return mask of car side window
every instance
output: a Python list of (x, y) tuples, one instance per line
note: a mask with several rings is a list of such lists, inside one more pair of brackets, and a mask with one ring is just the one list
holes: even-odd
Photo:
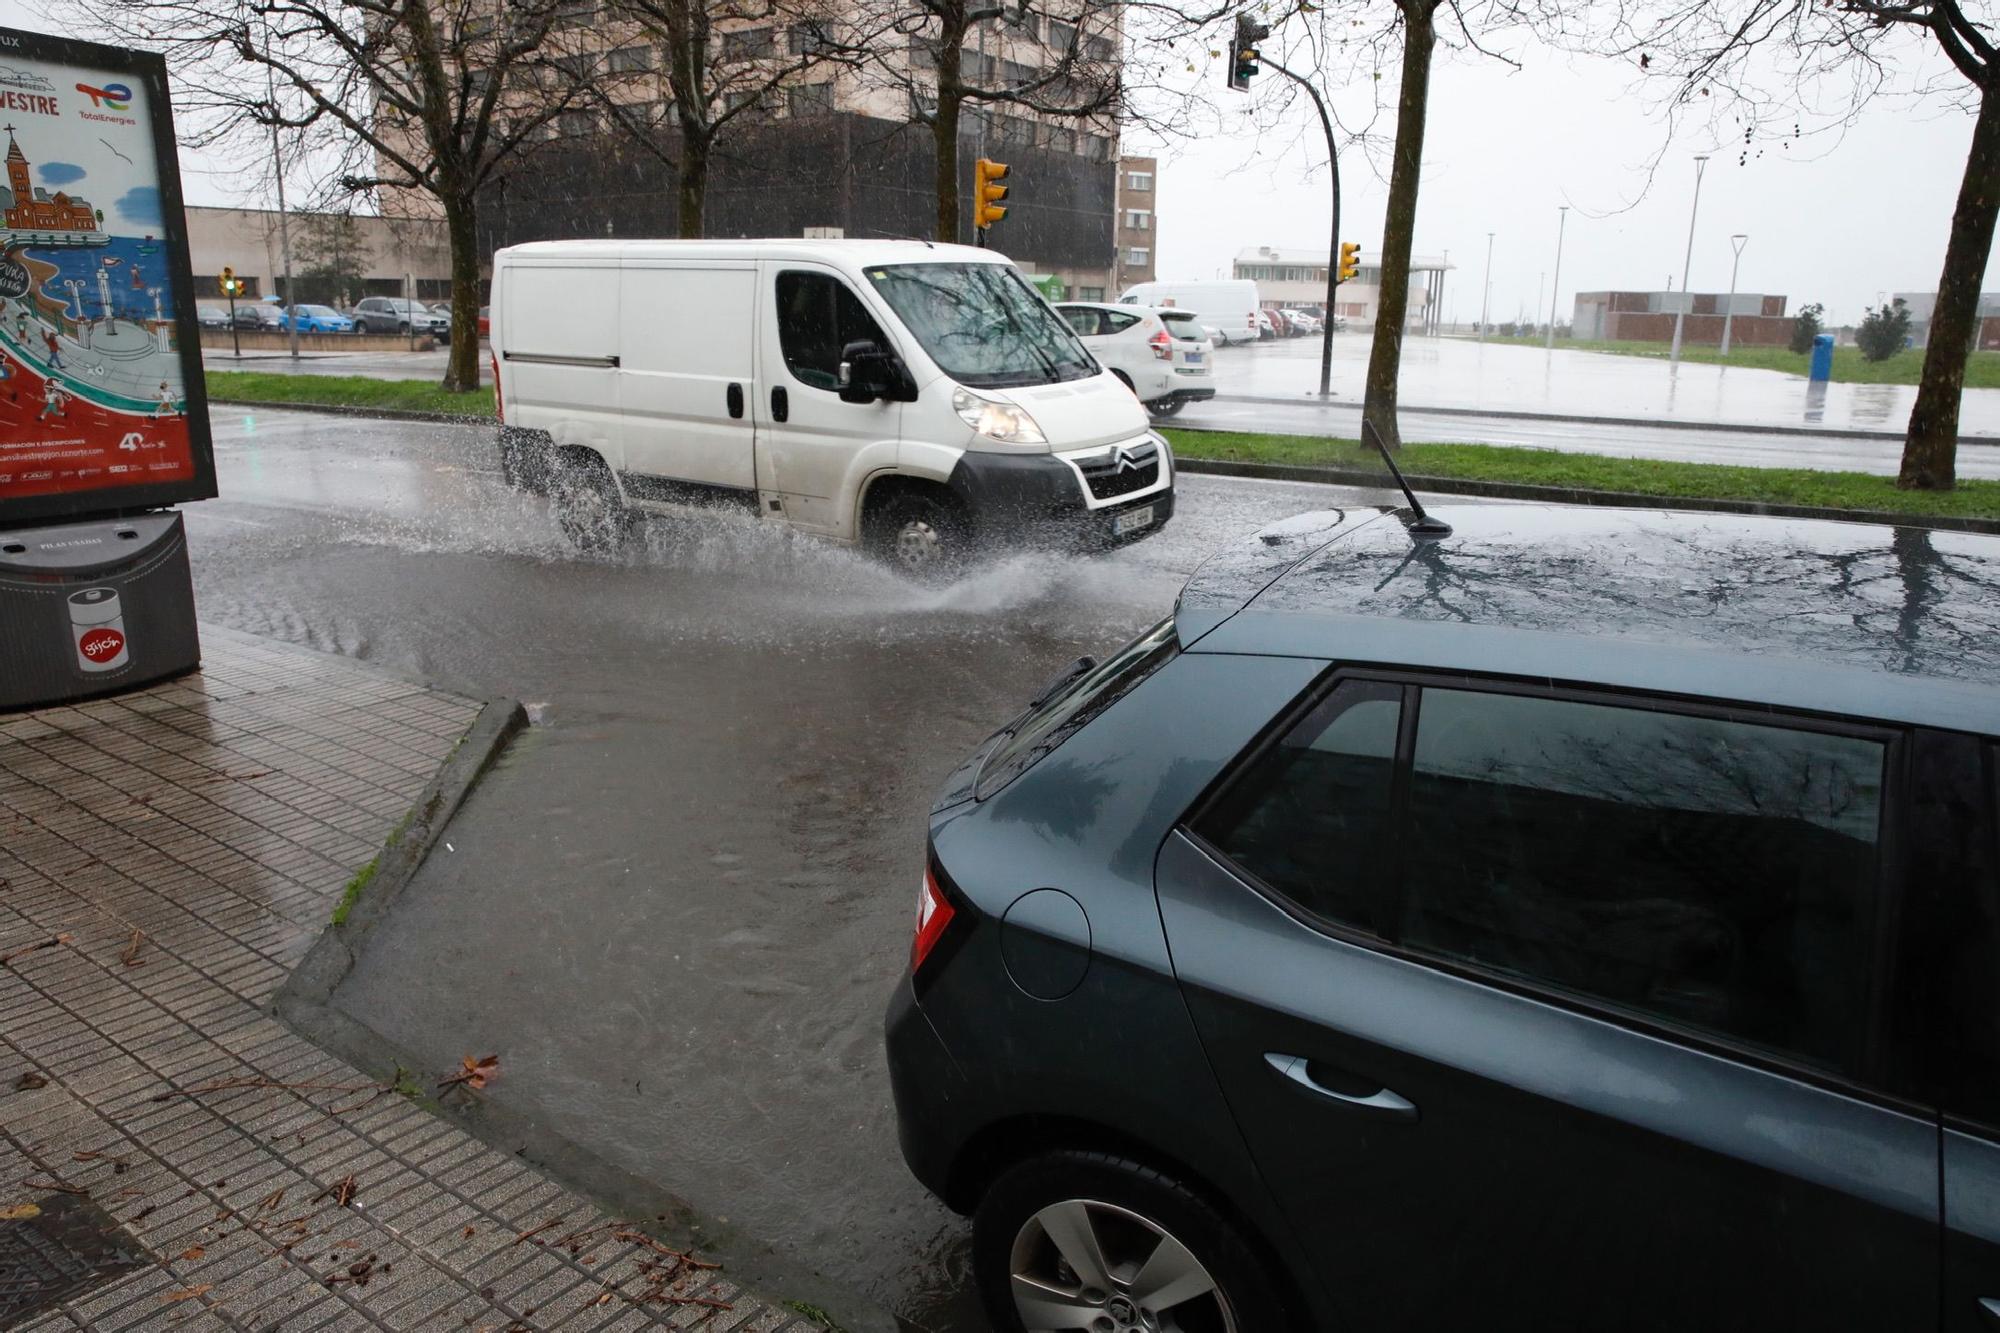
[(1643, 708), (1494, 692), (1424, 688), (1418, 709), (1397, 936), (1405, 947), (1726, 1036), (1827, 1068), (1852, 1069), (1868, 1024), (1886, 748), (1882, 740)]
[(1100, 330), (1101, 312), (1087, 308), (1064, 308), (1061, 312), (1062, 316), (1076, 334), (1085, 337), (1096, 335)]
[(1988, 746), (1984, 758), (1982, 802), (1985, 818), (1981, 845), (1972, 849), (1961, 869), (1959, 891), (1965, 895), (1965, 913), (1950, 928), (1954, 939), (1944, 994), (1951, 1011), (1945, 1019), (1953, 1032), (1944, 1044), (1951, 1088), (1946, 1109), (2000, 1133), (2000, 746)]
[(1336, 925), (1375, 933), (1389, 865), (1392, 783), (1401, 710), (1401, 686), (1368, 681), (1344, 681), (1254, 761), (1193, 824), (1194, 831), (1221, 854), (1305, 911)]
[(838, 392), (841, 351), (856, 340), (871, 340), (887, 352), (892, 346), (857, 295), (834, 275), (816, 272), (784, 271), (776, 277), (779, 344), (788, 369), (800, 383), (831, 392)]
[(1121, 312), (1102, 312), (1102, 324), (1099, 332), (1106, 334), (1113, 334), (1124, 331), (1139, 322), (1140, 316)]

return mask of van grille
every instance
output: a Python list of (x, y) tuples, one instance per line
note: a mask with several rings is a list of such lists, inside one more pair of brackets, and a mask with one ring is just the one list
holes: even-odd
[(1150, 440), (1133, 446), (1117, 446), (1103, 454), (1075, 460), (1093, 497), (1101, 501), (1137, 492), (1155, 484), (1159, 477), (1158, 446)]

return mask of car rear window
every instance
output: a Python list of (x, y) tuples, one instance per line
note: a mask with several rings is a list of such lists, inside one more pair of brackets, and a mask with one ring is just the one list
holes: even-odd
[(1196, 342), (1204, 340), (1205, 334), (1201, 325), (1191, 313), (1162, 312), (1160, 317), (1171, 335), (1178, 340)]
[(975, 786), (975, 798), (984, 800), (1001, 790), (1180, 652), (1173, 619), (1168, 617), (1031, 707), (1008, 729), (1006, 737), (986, 756)]

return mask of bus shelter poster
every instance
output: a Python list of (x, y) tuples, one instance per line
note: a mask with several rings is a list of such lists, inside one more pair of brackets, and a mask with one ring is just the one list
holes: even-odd
[(4, 186), (0, 186), (0, 521), (100, 513), (213, 495), (214, 486), (178, 181), (163, 66), (157, 58), (0, 29), (0, 138), (4, 138)]

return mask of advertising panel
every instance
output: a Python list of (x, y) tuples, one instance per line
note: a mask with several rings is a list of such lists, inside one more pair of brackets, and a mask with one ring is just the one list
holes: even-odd
[(216, 493), (195, 311), (164, 62), (154, 55), (0, 28), (0, 138), (4, 138), (0, 200), (0, 528), (51, 518), (112, 514), (208, 497)]

